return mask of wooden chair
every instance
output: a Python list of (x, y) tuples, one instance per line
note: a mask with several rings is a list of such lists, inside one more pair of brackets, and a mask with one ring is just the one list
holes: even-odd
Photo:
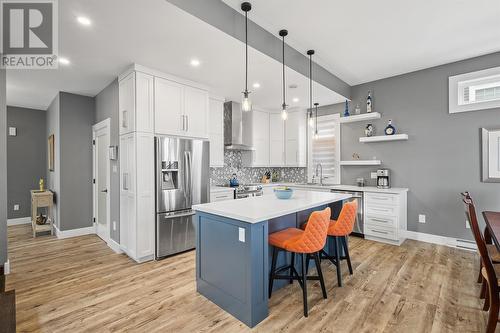
[(473, 233), (474, 238), (476, 242), (483, 266), (481, 270), (482, 277), (485, 279), (487, 287), (486, 298), (485, 302), (488, 303), (489, 310), (486, 333), (494, 333), (497, 325), (500, 304), (499, 295), (500, 288), (499, 287), (500, 265), (494, 265), (491, 259), (483, 236), (481, 233), (478, 223), (474, 205), (469, 195), (465, 195), (465, 192), (463, 195), (463, 201), (465, 204), (465, 212)]
[(5, 291), (5, 282), (4, 267), (0, 265), (0, 332), (5, 333), (15, 333), (16, 331), (15, 301), (15, 290)]

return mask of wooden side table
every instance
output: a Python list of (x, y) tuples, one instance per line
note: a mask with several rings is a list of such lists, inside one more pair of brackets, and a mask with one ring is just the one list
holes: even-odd
[[(45, 191), (41, 192), (36, 190), (31, 190), (31, 203), (32, 217), (31, 215), (32, 223), (33, 237), (36, 237), (37, 232), (45, 232), (50, 231), (52, 236), (54, 234), (53, 229), (53, 193), (50, 191)], [(37, 225), (36, 221), (38, 210), (38, 208), (42, 208), (47, 206), (47, 223), (43, 225)]]

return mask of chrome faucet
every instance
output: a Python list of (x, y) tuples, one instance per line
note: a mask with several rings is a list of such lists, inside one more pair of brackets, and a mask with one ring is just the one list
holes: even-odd
[[(319, 184), (322, 185), (323, 185), (323, 171), (321, 163), (319, 163), (316, 165), (315, 176), (318, 177), (319, 175)], [(318, 173), (318, 166), (320, 170), (320, 173)]]

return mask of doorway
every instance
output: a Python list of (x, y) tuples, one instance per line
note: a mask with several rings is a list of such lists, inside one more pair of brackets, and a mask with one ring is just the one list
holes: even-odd
[(109, 156), (110, 138), (110, 119), (108, 118), (92, 126), (93, 143), (93, 212), (95, 231), (98, 236), (107, 243), (109, 243), (110, 237), (110, 160)]

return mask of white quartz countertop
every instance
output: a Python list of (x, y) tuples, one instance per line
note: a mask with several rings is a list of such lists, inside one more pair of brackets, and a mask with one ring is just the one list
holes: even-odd
[(292, 198), (285, 200), (278, 199), (273, 195), (268, 195), (257, 197), (253, 197), (235, 200), (222, 201), (196, 205), (191, 208), (198, 212), (202, 212), (217, 215), (250, 223), (255, 223), (282, 216), (293, 213), (350, 198), (351, 196), (347, 194), (338, 194), (326, 192), (304, 191), (294, 191)]
[(318, 184), (313, 185), (309, 185), (296, 183), (275, 182), (277, 183), (260, 184), (264, 187), (284, 186), (301, 188), (308, 189), (338, 190), (367, 192), (388, 193), (395, 193), (397, 194), (408, 191), (408, 188), (397, 188), (381, 189), (374, 186), (370, 186), (360, 187), (353, 185), (316, 185)]

